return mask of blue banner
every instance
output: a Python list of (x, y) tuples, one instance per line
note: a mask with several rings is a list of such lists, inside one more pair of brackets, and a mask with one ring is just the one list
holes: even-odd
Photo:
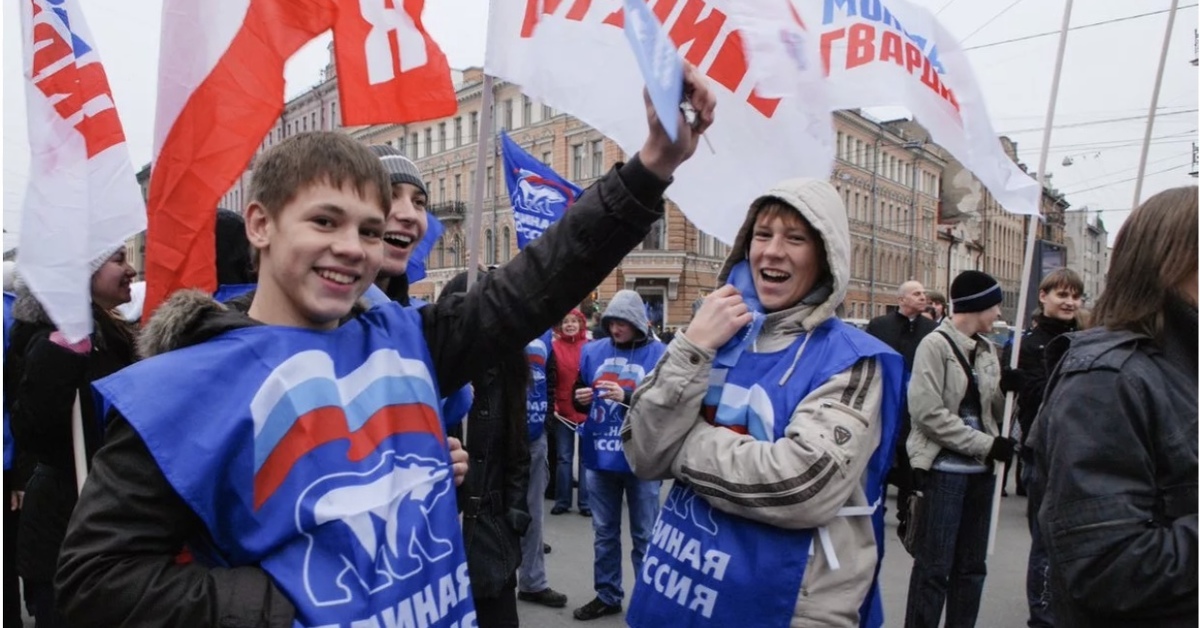
[(506, 183), (514, 213), (518, 248), (522, 249), (530, 242), (539, 237), (552, 224), (562, 217), (564, 211), (580, 197), (582, 189), (559, 175), (551, 168), (526, 152), (505, 134), (501, 132), (501, 137)]
[(415, 284), (426, 277), (426, 261), (432, 250), (434, 245), (443, 234), (445, 230), (443, 225), (432, 212), (427, 212), (427, 228), (424, 236), (421, 241), (416, 244), (411, 254), (407, 265), (406, 272), (409, 284)]

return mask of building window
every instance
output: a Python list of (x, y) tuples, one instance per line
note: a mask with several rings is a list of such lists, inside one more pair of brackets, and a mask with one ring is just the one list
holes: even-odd
[(414, 132), (411, 136), (411, 147), (412, 153), (411, 158), (415, 160), (420, 157), (419, 142), (419, 138), (418, 134)]
[(461, 116), (455, 118), (454, 123), (454, 146), (458, 147), (462, 145), (462, 120)]
[(402, 135), (397, 140), (397, 145), (398, 151), (402, 154), (407, 155), (406, 137)]
[(469, 140), (472, 144), (478, 140), (479, 125), (478, 112), (470, 112), (469, 132)]
[(502, 130), (513, 129), (513, 99), (508, 99), (504, 101), (503, 106)]
[(331, 104), (331, 123), (334, 129), (340, 125), (340, 120), (338, 116), (337, 110), (338, 106), (336, 102)]
[(461, 239), (459, 235), (455, 235), (453, 245), (451, 249), (451, 256), (454, 267), (458, 267), (461, 266), (460, 260), (463, 253)]
[(527, 126), (532, 124), (532, 100), (527, 96), (523, 96), (522, 105), (522, 123)]
[(438, 191), (438, 196), (439, 202), (444, 202), (446, 199), (446, 187), (445, 185), (446, 181), (444, 177), (439, 178)]
[(426, 156), (433, 155), (433, 132), (432, 128), (425, 128), (425, 152)]
[(583, 179), (584, 165), (584, 146), (581, 144), (574, 144), (572, 147), (572, 178), (575, 182)]
[(511, 234), (509, 226), (505, 226), (503, 230), (503, 237), (502, 248), (503, 256), (502, 258), (504, 262), (509, 262), (511, 255)]
[(545, 165), (550, 166), (552, 161), (552, 151), (547, 151), (542, 153), (542, 161)]
[(454, 174), (454, 195), (453, 200), (457, 202), (461, 200), (461, 174)]
[(315, 111), (313, 114), (312, 112), (312, 128), (314, 131), (319, 129), (318, 123), (317, 114)]
[(447, 150), (447, 124), (444, 122), (438, 124), (438, 140), (439, 152), (443, 152)]
[(542, 105), (542, 119), (547, 120), (553, 117), (553, 109), (547, 105)]
[(446, 253), (444, 240), (440, 239), (439, 238), (437, 250), (438, 264), (438, 268), (445, 268), (445, 253)]
[(496, 193), (494, 175), (494, 166), (488, 166), (486, 170), (486, 177), (485, 181), (487, 194), (494, 196)]
[(661, 250), (665, 249), (665, 219), (660, 217), (651, 227), (650, 231), (644, 239), (641, 248), (647, 250)]
[(603, 144), (603, 140), (595, 140), (591, 142), (592, 154), (592, 177), (600, 177), (603, 173), (604, 159)]
[(489, 229), (485, 231), (485, 262), (487, 265), (491, 265), (495, 264), (495, 254), (494, 239), (492, 231)]

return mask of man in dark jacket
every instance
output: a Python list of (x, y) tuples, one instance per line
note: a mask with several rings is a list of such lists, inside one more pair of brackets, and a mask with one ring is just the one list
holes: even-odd
[[(470, 466), (465, 480), (458, 490), (458, 505), (463, 517), (463, 534), (478, 624), (482, 628), (514, 628), (519, 625), (516, 606), (516, 571), (522, 559), (520, 542), (531, 521), (526, 501), (529, 485), (530, 457), (525, 420), (527, 375), (524, 352), (518, 349), (497, 357), (490, 366), (471, 379), (474, 398), (467, 420), (469, 431), (464, 433), (462, 423), (451, 429), (449, 434), (461, 439), (470, 455)], [(448, 302), (452, 296), (466, 293), (467, 276), (465, 272), (457, 275), (446, 284), (438, 300), (439, 304)]]
[[(256, 514), (273, 502), (230, 501), (201, 519), (195, 493), (241, 489), (224, 474), (258, 473), (252, 457), (206, 477), (193, 469), (179, 471), (180, 459), (153, 455), (150, 449), (183, 446), (179, 440), (143, 438), (144, 430), (220, 430), (222, 425), (245, 425), (247, 438), (255, 436), (244, 408), (226, 422), (181, 419), (196, 404), (178, 405), (202, 392), (181, 375), (154, 371), (160, 364), (190, 369), (193, 354), (223, 359), (219, 353), (247, 345), (263, 351), (325, 342), (325, 338), (345, 336), (361, 344), (344, 348), (348, 352), (387, 340), (414, 357), (407, 362), (436, 386), (412, 388), (424, 398), (434, 390), (456, 390), (492, 365), (495, 356), (520, 350), (584, 298), (646, 234), (662, 213), (662, 195), (674, 170), (694, 152), (700, 134), (711, 123), (714, 97), (692, 69), (685, 77), (702, 124), (683, 128), (676, 142), (668, 139), (648, 107), (650, 138), (638, 154), (600, 179), (566, 216), (507, 265), (483, 278), (471, 291), (417, 311), (384, 305), (363, 313), (342, 306), (346, 296), (361, 295), (362, 282), (373, 279), (372, 268), (327, 269), (299, 256), (311, 255), (288, 238), (286, 227), (318, 244), (338, 233), (334, 251), (355, 251), (355, 237), (376, 245), (387, 212), (385, 172), (373, 173), (357, 192), (330, 184), (308, 189), (309, 195), (329, 195), (355, 212), (330, 216), (320, 203), (302, 206), (324, 214), (302, 223), (300, 209), (287, 200), (275, 218), (266, 207), (247, 215), (248, 231), (270, 265), (260, 266), (259, 288), (247, 316), (232, 312), (195, 293), (179, 293), (158, 311), (142, 336), (144, 353), (166, 353), (107, 382), (106, 391), (128, 386), (128, 399), (114, 399), (108, 441), (100, 452), (71, 521), (56, 580), (65, 612), (74, 626), (293, 626), (300, 616), (329, 617), (338, 609), (327, 606), (343, 578), (333, 569), (319, 598), (304, 592), (297, 573), (280, 572), (279, 566), (296, 563), (288, 552), (304, 538), (283, 528), (296, 517), (267, 520)], [(353, 531), (361, 548), (376, 546), (375, 561), (352, 567), (390, 590), (364, 598), (352, 593), (353, 608), (372, 613), (382, 603), (393, 613), (415, 609), (411, 599), (395, 599), (396, 589), (436, 590), (441, 606), (418, 602), (420, 611), (472, 616), (460, 597), (462, 572), (449, 573), (441, 580), (388, 563), (398, 533), (395, 527), (357, 525), (366, 521), (356, 509)], [(424, 528), (419, 520), (405, 523), (433, 535), (424, 549), (462, 555), (457, 530)], [(342, 517), (342, 508), (364, 508), (349, 501), (306, 503), (305, 520)], [(286, 321), (255, 318), (282, 308), (320, 325), (320, 332)], [(170, 560), (185, 542), (198, 547), (209, 560), (181, 566)], [(144, 389), (150, 377), (173, 378), (172, 400)], [(333, 134), (301, 134), (271, 149), (310, 142), (338, 143)], [(277, 300), (295, 287), (286, 280), (289, 272), (301, 273), (305, 291), (286, 304)], [(396, 473), (436, 473), (442, 487), (446, 471), (443, 461), (435, 468), (411, 464)], [(269, 534), (282, 543), (254, 551), (246, 534)], [(349, 460), (365, 454), (378, 456), (367, 441), (355, 441)], [(165, 413), (138, 408), (128, 400), (171, 404)], [(359, 149), (343, 148), (342, 163), (363, 164)], [(231, 518), (254, 518), (253, 530), (233, 528)], [(435, 425), (413, 437), (427, 443), (441, 429)], [(300, 163), (319, 152), (298, 150), (290, 158)], [(349, 591), (362, 591), (352, 574), (346, 574)], [(370, 204), (381, 207), (383, 214), (366, 219)], [(431, 565), (407, 551), (395, 556)], [(265, 170), (271, 151), (260, 160), (256, 177)], [(321, 560), (329, 547), (309, 546)], [(441, 496), (424, 493), (431, 509)], [(339, 622), (379, 617), (348, 617), (339, 612)], [(389, 543), (380, 543), (378, 533), (387, 531)], [(421, 457), (436, 454), (424, 444)], [(217, 433), (229, 442), (237, 433)]]
[[(871, 319), (865, 330), (901, 354), (904, 360), (906, 382), (912, 370), (916, 348), (924, 337), (937, 328), (937, 323), (921, 315), (926, 305), (925, 289), (918, 281), (908, 281), (901, 285), (898, 294), (898, 310)], [(903, 403), (894, 461), (888, 476), (888, 482), (898, 488), (897, 504), (898, 534), (903, 539), (907, 528), (908, 510), (908, 498), (912, 491), (912, 471), (905, 445), (911, 429), (911, 422), (906, 403)]]

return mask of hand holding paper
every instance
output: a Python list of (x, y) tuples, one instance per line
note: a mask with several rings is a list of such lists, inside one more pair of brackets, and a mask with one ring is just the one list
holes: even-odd
[(688, 125), (678, 107), (670, 109), (677, 119), (678, 131), (676, 139), (672, 140), (665, 131), (648, 92), (643, 91), (649, 127), (649, 135), (639, 154), (644, 165), (661, 178), (670, 179), (676, 168), (694, 154), (702, 135), (713, 123), (716, 98), (708, 83), (691, 64), (684, 63), (684, 99), (696, 112), (694, 124)]

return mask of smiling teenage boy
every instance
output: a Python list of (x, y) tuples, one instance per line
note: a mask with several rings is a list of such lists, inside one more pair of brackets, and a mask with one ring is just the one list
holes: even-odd
[[(447, 307), (406, 308), (389, 303), (366, 311), (356, 304), (381, 267), (391, 187), (376, 155), (345, 136), (332, 133), (301, 134), (272, 148), (258, 159), (247, 216), (247, 233), (259, 256), (259, 284), (247, 315), (232, 312), (194, 291), (175, 294), (157, 313), (143, 335), (142, 350), (153, 356), (97, 385), (111, 427), (69, 525), (57, 575), (61, 604), (72, 626), (288, 626), (419, 624), (434, 626), (472, 625), (474, 615), (451, 487), (451, 467), (437, 401), (441, 390), (455, 390), (488, 365), (487, 356), (519, 350), (583, 299), (660, 220), (662, 195), (674, 170), (694, 152), (699, 136), (713, 120), (714, 97), (690, 67), (685, 76), (700, 121), (670, 142), (647, 104), (650, 135), (639, 154), (600, 179), (563, 219), (503, 268), (491, 273)], [(184, 543), (193, 548), (199, 561), (181, 566), (172, 559)]]

